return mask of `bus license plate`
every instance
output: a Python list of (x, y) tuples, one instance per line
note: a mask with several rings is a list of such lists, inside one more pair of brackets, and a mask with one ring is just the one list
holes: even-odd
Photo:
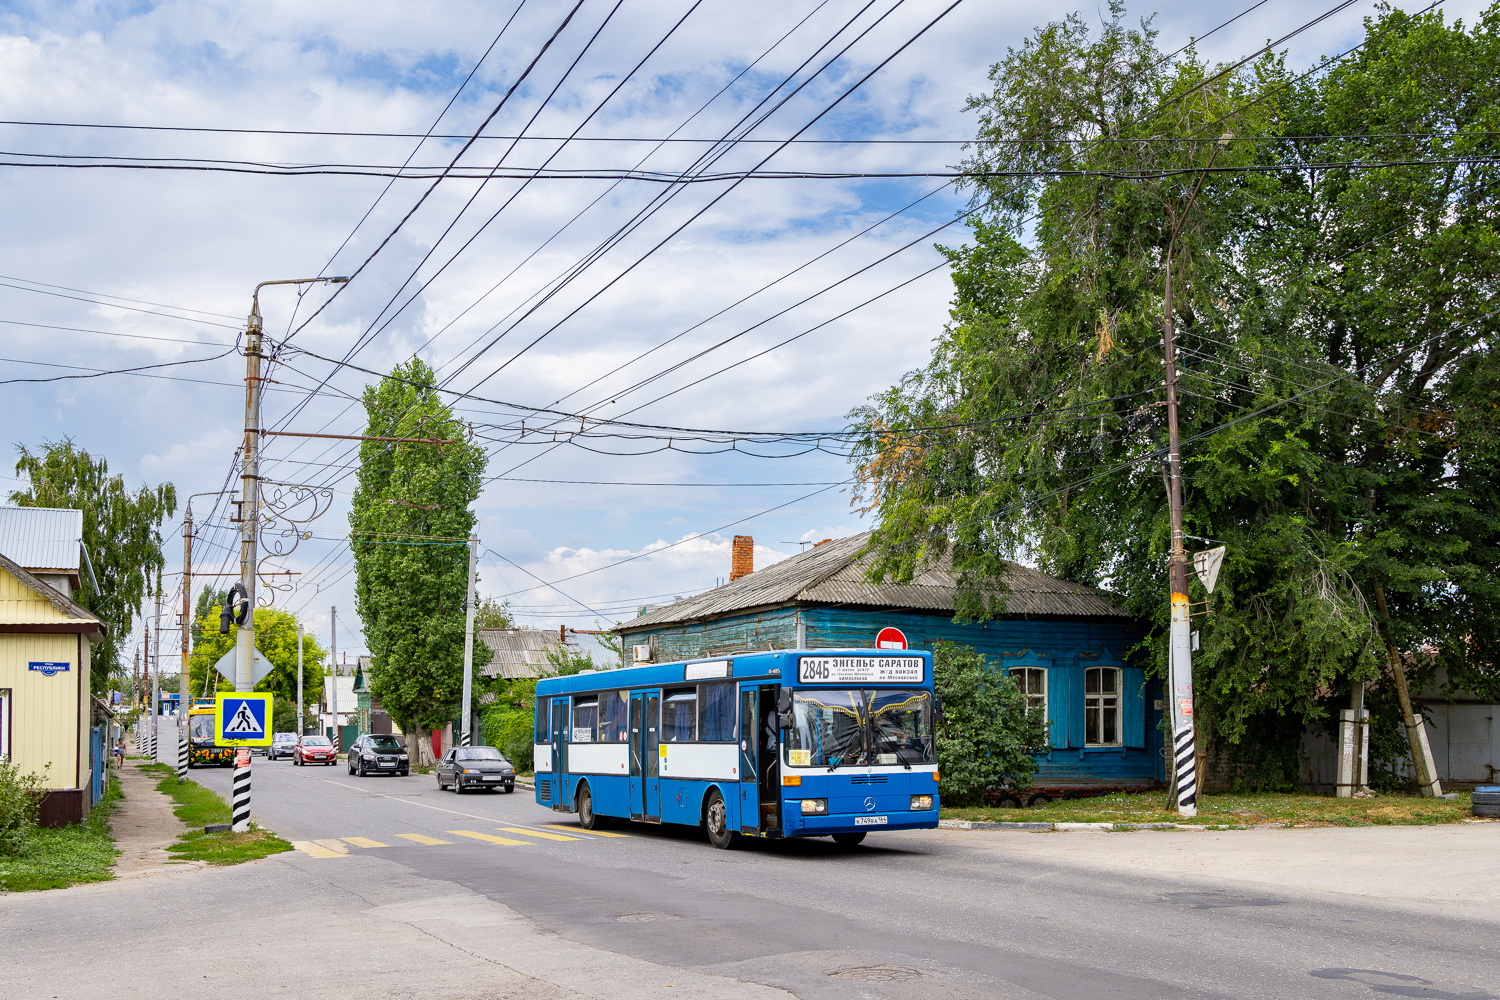
[(864, 826), (887, 825), (888, 821), (888, 816), (862, 816), (853, 818), (855, 826)]

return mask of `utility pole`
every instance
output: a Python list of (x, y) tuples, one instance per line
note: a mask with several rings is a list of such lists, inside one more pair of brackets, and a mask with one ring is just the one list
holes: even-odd
[(304, 732), (304, 712), (303, 629), (300, 620), (297, 625), (297, 654), (298, 658), (297, 679), (297, 706), (296, 710), (297, 722), (297, 734), (300, 739)]
[(1196, 739), (1193, 711), (1190, 604), (1188, 594), (1189, 559), (1184, 542), (1180, 443), (1176, 378), (1172, 274), (1172, 262), (1176, 238), (1191, 211), (1212, 163), (1231, 137), (1226, 133), (1215, 145), (1207, 164), (1199, 176), (1189, 199), (1173, 227), (1165, 258), (1164, 315), (1163, 339), (1168, 430), (1168, 490), (1171, 531), (1171, 550), (1169, 560), (1169, 583), (1171, 607), (1169, 634), (1168, 681), (1177, 810), (1181, 816), (1195, 817), (1197, 796)]
[[(243, 621), (237, 625), (235, 687), (238, 692), (252, 692), (254, 684), (253, 668), (255, 651), (254, 620), (256, 586), (259, 486), (258, 447), (261, 397), (262, 319), (258, 304), (259, 290), (270, 285), (298, 285), (322, 282), (344, 283), (348, 277), (277, 280), (262, 282), (255, 287), (247, 323), (245, 356), (247, 365), (240, 508), (241, 538), (240, 582), (244, 593), (245, 609)], [(249, 820), (250, 776), (249, 755), (240, 756), (237, 752), (233, 782), (234, 832), (247, 832)]]
[(160, 580), (155, 597), (154, 629), (155, 633), (154, 656), (152, 663), (152, 720), (151, 753), (152, 763), (159, 763), (160, 729), (160, 627), (161, 599)]
[(330, 664), (332, 679), (330, 683), (330, 699), (332, 714), (333, 741), (336, 755), (341, 748), (341, 732), (338, 713), (338, 678), (337, 655), (336, 616), (336, 606), (331, 606), (330, 642)]
[(190, 697), (189, 684), (189, 665), (192, 622), (191, 615), (191, 578), (193, 523), (190, 499), (185, 509), (183, 532), (184, 542), (184, 559), (182, 581), (182, 596), (181, 667), (179, 681), (178, 741), (177, 750), (177, 778), (186, 781), (187, 773), (189, 734), (187, 728)]
[(461, 714), (461, 747), (472, 746), (472, 682), (475, 617), (477, 552), (479, 543), (477, 536), (470, 535), (469, 543), (466, 609), (466, 625), (463, 668)]

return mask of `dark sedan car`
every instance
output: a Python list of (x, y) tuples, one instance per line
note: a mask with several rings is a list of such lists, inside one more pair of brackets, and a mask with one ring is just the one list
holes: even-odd
[(337, 763), (337, 752), (331, 741), (325, 736), (312, 735), (300, 737), (293, 750), (293, 765), (321, 764), (332, 765)]
[(394, 735), (371, 734), (358, 737), (348, 751), (348, 763), (349, 773), (364, 776), (371, 773), (409, 774), (409, 760), (404, 744)]
[(502, 788), (508, 793), (514, 792), (515, 768), (495, 747), (479, 746), (475, 747), (460, 747), (449, 750), (436, 765), (435, 772), (439, 790), (452, 787), (457, 794), (473, 788), (495, 789)]

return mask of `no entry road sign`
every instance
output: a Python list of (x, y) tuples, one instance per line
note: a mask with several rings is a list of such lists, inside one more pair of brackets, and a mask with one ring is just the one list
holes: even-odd
[(903, 632), (893, 627), (885, 627), (878, 634), (876, 638), (876, 649), (897, 649), (904, 650), (908, 648), (907, 640)]
[(268, 693), (220, 694), (216, 707), (215, 744), (221, 746), (247, 747), (256, 746), (269, 746), (271, 742), (272, 695)]

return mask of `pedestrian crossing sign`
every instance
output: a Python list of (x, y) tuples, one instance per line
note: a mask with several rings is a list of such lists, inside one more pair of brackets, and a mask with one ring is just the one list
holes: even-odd
[(258, 746), (269, 746), (271, 742), (272, 695), (268, 693), (233, 694), (227, 693), (218, 695), (216, 703), (215, 745), (220, 746), (245, 747)]

